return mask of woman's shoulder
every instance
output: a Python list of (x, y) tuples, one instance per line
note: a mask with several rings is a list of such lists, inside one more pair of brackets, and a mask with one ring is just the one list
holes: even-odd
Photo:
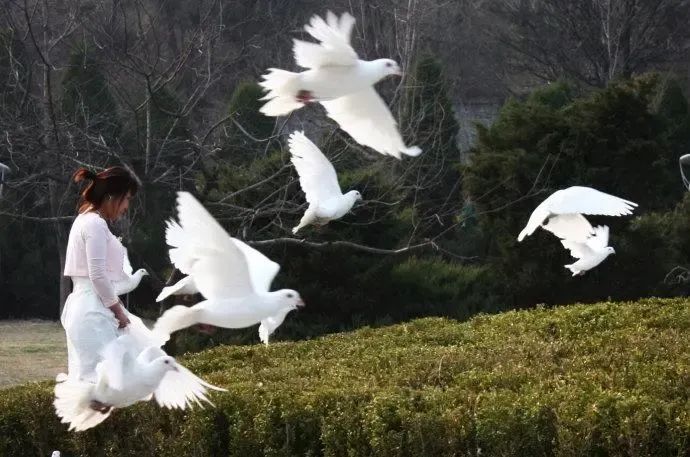
[(101, 229), (108, 229), (107, 222), (97, 213), (92, 211), (88, 211), (79, 214), (75, 220), (80, 225), (86, 228)]

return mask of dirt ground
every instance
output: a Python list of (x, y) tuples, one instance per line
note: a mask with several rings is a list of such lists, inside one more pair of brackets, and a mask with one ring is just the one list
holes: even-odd
[(64, 330), (59, 322), (55, 321), (31, 320), (0, 320), (0, 388), (31, 381), (54, 379), (57, 373), (66, 371), (67, 360)]

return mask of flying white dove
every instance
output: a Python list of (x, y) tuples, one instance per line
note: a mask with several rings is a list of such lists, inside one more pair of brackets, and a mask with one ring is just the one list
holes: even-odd
[(149, 274), (146, 270), (142, 268), (134, 272), (129, 259), (127, 248), (124, 249), (123, 270), (126, 277), (120, 280), (112, 282), (116, 295), (124, 295), (131, 292), (138, 287), (142, 278)]
[(297, 64), (308, 70), (297, 73), (271, 68), (260, 83), (268, 93), (261, 100), (270, 100), (259, 110), (267, 116), (280, 116), (302, 107), (307, 103), (320, 102), (334, 121), (356, 141), (383, 154), (401, 158), (401, 153), (410, 156), (417, 156), (423, 151), (417, 146), (406, 146), (398, 129), (397, 124), (386, 104), (372, 86), (388, 75), (402, 75), (399, 65), (391, 59), (361, 60), (350, 44), (351, 32), (356, 20), (347, 12), (339, 18), (329, 10), (325, 21), (316, 14), (304, 28), (319, 44), (294, 39), (293, 51)]
[(324, 225), (347, 214), (357, 201), (362, 199), (361, 194), (355, 190), (350, 191), (343, 196), (334, 167), (317, 146), (313, 143), (301, 132), (296, 131), (291, 134), (288, 141), (291, 155), (291, 160), (299, 175), (300, 184), (305, 194), (309, 206), (298, 225), (292, 229), (294, 235), (302, 228), (311, 224)]
[(526, 226), (518, 236), (518, 241), (522, 241), (526, 236), (530, 235), (539, 227), (546, 229), (561, 239), (563, 246), (570, 251), (572, 256), (578, 259), (574, 264), (564, 266), (573, 272), (573, 276), (582, 274), (598, 265), (611, 254), (615, 253), (614, 249), (608, 246), (609, 230), (608, 226), (599, 226), (594, 228), (582, 214), (614, 216), (630, 215), (637, 204), (599, 191), (588, 187), (575, 186), (561, 190), (555, 192), (540, 204), (532, 213)]
[(129, 315), (131, 322), (126, 333), (106, 345), (102, 354), (103, 359), (96, 368), (97, 378), (95, 383), (67, 378), (56, 384), (54, 406), (62, 422), (70, 424), (69, 430), (81, 431), (94, 427), (106, 419), (114, 408), (122, 408), (140, 401), (148, 401), (154, 396), (160, 407), (185, 409), (196, 404), (203, 407), (201, 400), (213, 405), (206, 396), (207, 389), (222, 391), (226, 390), (205, 382), (165, 353), (159, 346), (160, 343), (136, 316)]
[(181, 272), (193, 278), (195, 285), (206, 300), (189, 307), (179, 305), (169, 308), (155, 323), (154, 332), (164, 338), (174, 331), (199, 323), (226, 328), (242, 328), (252, 326), (266, 319), (305, 306), (297, 291), (286, 289), (270, 292), (269, 287), (280, 266), (241, 241), (231, 237), (193, 196), (186, 192), (178, 192), (177, 205), (179, 224), (173, 221), (168, 222), (168, 229), (176, 231), (175, 236), (166, 238), (169, 242), (173, 240), (169, 254), (172, 262)]
[(608, 246), (609, 236), (609, 226), (598, 226), (592, 229), (592, 233), (585, 241), (578, 241), (562, 239), (561, 242), (565, 248), (569, 250), (572, 256), (578, 260), (572, 264), (564, 266), (573, 273), (573, 276), (582, 275), (587, 271), (597, 266), (611, 254), (615, 254), (615, 250)]

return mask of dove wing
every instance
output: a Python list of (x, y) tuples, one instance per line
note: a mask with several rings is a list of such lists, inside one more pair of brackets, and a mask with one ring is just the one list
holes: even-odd
[(580, 214), (565, 214), (554, 216), (548, 219), (547, 223), (543, 225), (543, 228), (551, 232), (559, 238), (571, 241), (584, 242), (592, 235), (593, 229), (591, 225), (585, 217)]
[(587, 245), (593, 250), (602, 250), (608, 247), (609, 239), (609, 226), (598, 226), (592, 230), (594, 230), (594, 234), (587, 240)]
[(555, 197), (550, 202), (548, 209), (553, 214), (577, 213), (591, 215), (619, 216), (632, 214), (632, 212), (637, 205), (636, 203), (602, 192), (592, 188), (579, 186), (572, 187), (558, 191), (551, 196)]
[(295, 132), (290, 135), (288, 143), (291, 155), (291, 160), (295, 167), (298, 173), (301, 187), (305, 194), (307, 202), (312, 203), (321, 202), (343, 195), (338, 182), (336, 171), (331, 163), (316, 145), (312, 142), (301, 132)]
[(347, 12), (338, 17), (333, 13), (329, 11), (325, 20), (316, 14), (304, 28), (309, 34), (321, 43), (317, 44), (295, 39), (293, 43), (293, 51), (296, 62), (301, 68), (316, 68), (328, 66), (345, 66), (354, 65), (359, 58), (350, 43), (352, 30), (356, 20)]
[(401, 152), (407, 155), (414, 156), (421, 154), (421, 149), (415, 146), (407, 148), (400, 133), (396, 122), (388, 107), (372, 86), (368, 88), (330, 101), (321, 101), (329, 116), (339, 124), (340, 128), (346, 132), (355, 140), (362, 145), (367, 146), (382, 154), (401, 158)]
[(255, 293), (248, 264), (242, 250), (213, 217), (192, 195), (186, 192), (178, 192), (177, 203), (179, 226), (184, 234), (182, 244), (174, 254), (172, 248), (170, 254), (176, 267), (193, 277), (198, 290), (206, 299), (220, 299), (246, 296)]

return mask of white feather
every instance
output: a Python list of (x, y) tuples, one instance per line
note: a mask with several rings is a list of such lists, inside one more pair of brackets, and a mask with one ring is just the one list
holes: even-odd
[(587, 244), (592, 250), (596, 251), (605, 249), (608, 245), (609, 241), (609, 226), (598, 226), (593, 229), (593, 234), (586, 240)]
[(401, 159), (401, 153), (411, 156), (418, 156), (422, 151), (417, 146), (407, 147), (404, 142), (398, 129), (397, 124), (385, 102), (371, 86), (364, 90), (341, 97), (334, 100), (321, 102), (326, 109), (328, 116), (335, 120), (343, 130), (359, 143), (369, 147), (383, 154), (389, 155)]
[(161, 292), (156, 299), (156, 303), (162, 301), (171, 295), (190, 295), (195, 294), (200, 292), (198, 290), (192, 276), (186, 276), (178, 281), (178, 282), (171, 286), (164, 287)]
[(356, 201), (362, 198), (358, 191), (352, 191), (345, 195), (342, 194), (335, 169), (331, 163), (314, 143), (313, 143), (301, 132), (296, 131), (291, 134), (288, 142), (291, 154), (291, 160), (298, 173), (301, 187), (305, 194), (309, 205), (298, 226), (293, 228), (293, 234), (297, 233), (300, 229), (308, 225), (317, 223), (323, 225), (332, 220), (338, 219), (348, 213)]
[(134, 272), (129, 259), (127, 249), (123, 247), (124, 251), (123, 266), (123, 275), (122, 279), (116, 281), (112, 281), (113, 289), (117, 295), (124, 295), (129, 293), (136, 289), (144, 276), (148, 275), (148, 272), (144, 269), (140, 269)]
[(320, 42), (319, 44), (311, 43), (295, 39), (293, 49), (296, 63), (303, 68), (315, 68), (327, 66), (339, 66), (354, 65), (359, 58), (350, 44), (351, 32), (356, 20), (348, 13), (342, 14), (339, 21), (336, 15), (329, 11), (325, 22), (318, 14), (313, 16), (308, 24), (304, 28), (311, 36)]
[(248, 265), (245, 257), (241, 250), (227, 233), (198, 201), (187, 192), (178, 192), (178, 217), (186, 237), (186, 244), (182, 250), (192, 258), (188, 272), (194, 279), (195, 284), (200, 293), (209, 299), (232, 297), (241, 297), (254, 293)]
[(220, 225), (191, 194), (179, 191), (177, 202), (179, 224), (169, 222), (169, 226), (177, 226), (182, 233), (175, 237), (177, 255), (171, 255), (171, 259), (188, 265), (188, 273), (198, 290), (207, 299), (191, 307), (175, 306), (166, 311), (154, 324), (154, 334), (167, 339), (170, 333), (195, 324), (201, 323), (228, 328), (242, 328), (259, 323), (261, 319), (275, 314), (285, 307), (292, 309), (303, 304), (297, 292), (291, 290), (269, 291), (270, 285), (279, 270), (279, 265), (241, 241), (230, 237)]
[(559, 238), (572, 241), (585, 242), (589, 236), (593, 233), (593, 228), (587, 219), (580, 214), (563, 214), (553, 216), (548, 219), (547, 223), (542, 225), (545, 230), (549, 231)]
[(574, 186), (569, 188), (557, 191), (542, 202), (532, 213), (527, 224), (518, 237), (518, 241), (522, 241), (525, 237), (530, 235), (550, 217), (554, 215), (577, 214), (619, 216), (631, 214), (637, 204), (588, 187)]
[(94, 400), (115, 409), (125, 407), (140, 401), (147, 401), (154, 396), (161, 407), (185, 409), (195, 404), (202, 405), (202, 401), (212, 404), (206, 396), (207, 389), (222, 391), (226, 390), (205, 382), (166, 354), (155, 340), (153, 333), (137, 319), (132, 330), (133, 334), (124, 334), (106, 345), (102, 353), (103, 360), (97, 366), (97, 380), (95, 384), (69, 379), (56, 385), (54, 406), (63, 423), (70, 423), (70, 429), (81, 431), (97, 425), (108, 417), (112, 409), (104, 413), (93, 410), (90, 405)]
[(394, 119), (387, 106), (374, 90), (373, 85), (388, 75), (400, 75), (401, 71), (397, 63), (389, 59), (366, 61), (360, 60), (351, 45), (351, 36), (355, 21), (349, 13), (345, 13), (339, 18), (329, 11), (325, 20), (315, 14), (304, 28), (318, 43), (294, 40), (293, 52), (298, 66), (309, 69), (298, 74), (270, 67), (260, 83), (267, 93), (262, 99), (268, 101), (259, 111), (269, 116), (281, 116), (301, 107), (308, 102), (320, 102), (325, 106), (329, 116), (357, 141), (384, 154), (400, 158), (402, 153), (413, 157), (423, 152), (417, 146), (407, 147), (403, 142)]
[(284, 309), (280, 311), (280, 312), (273, 316), (270, 316), (262, 320), (261, 321), (258, 332), (259, 334), (260, 341), (266, 345), (268, 345), (269, 341), (269, 337), (283, 322), (287, 315), (292, 309)]
[(593, 228), (583, 214), (594, 215), (619, 216), (631, 214), (637, 204), (591, 188), (578, 186), (574, 186), (569, 188), (557, 191), (542, 202), (532, 213), (527, 224), (518, 237), (518, 241), (522, 241), (526, 236), (530, 235), (540, 226), (560, 238), (563, 246), (570, 251), (571, 255), (578, 260), (574, 263), (566, 266), (574, 275), (580, 275), (600, 264), (611, 254), (615, 252), (608, 244), (609, 240), (609, 226), (600, 226)]
[(333, 166), (317, 146), (306, 137), (303, 132), (296, 132), (291, 133), (288, 142), (291, 155), (291, 160), (297, 170), (301, 187), (305, 194), (307, 202), (311, 203), (315, 203), (333, 198), (342, 196), (342, 192), (338, 182), (337, 174)]

